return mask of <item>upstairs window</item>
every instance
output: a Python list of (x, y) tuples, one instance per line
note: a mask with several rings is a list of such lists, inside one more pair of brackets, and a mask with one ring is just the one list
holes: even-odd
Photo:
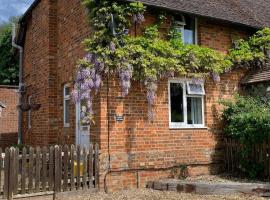
[(71, 97), (70, 96), (70, 89), (69, 85), (65, 85), (63, 91), (63, 95), (64, 99), (63, 104), (63, 117), (64, 127), (69, 127), (70, 123), (70, 117), (69, 113), (70, 101)]
[(170, 80), (168, 88), (169, 90), (169, 122), (170, 128), (204, 128), (204, 97), (205, 93), (204, 88), (204, 84), (197, 83), (193, 83), (188, 81), (178, 80)]
[(195, 17), (181, 15), (177, 15), (175, 16), (174, 17), (174, 28), (179, 32), (181, 32), (183, 39), (184, 44), (197, 44), (197, 22)]

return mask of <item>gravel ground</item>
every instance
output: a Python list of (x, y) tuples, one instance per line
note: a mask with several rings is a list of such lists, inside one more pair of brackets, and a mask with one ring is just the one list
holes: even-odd
[(233, 177), (230, 175), (226, 174), (222, 174), (220, 175), (209, 175), (201, 176), (191, 177), (187, 177), (185, 180), (200, 182), (209, 182), (228, 183), (269, 183), (269, 181), (253, 180), (245, 178), (241, 178)]
[(187, 194), (174, 192), (165, 192), (147, 189), (141, 189), (139, 190), (127, 190), (114, 193), (107, 194), (103, 193), (92, 194), (91, 197), (84, 199), (87, 200), (265, 200), (265, 198), (261, 198), (252, 196), (222, 196), (218, 195), (212, 196), (207, 196)]

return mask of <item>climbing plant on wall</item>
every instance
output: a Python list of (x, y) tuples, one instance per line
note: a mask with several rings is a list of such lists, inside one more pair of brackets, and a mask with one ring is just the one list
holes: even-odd
[[(87, 53), (85, 57), (78, 61), (78, 71), (73, 93), (75, 102), (84, 101), (86, 106), (82, 108), (81, 117), (84, 123), (90, 123), (93, 116), (92, 103), (94, 94), (99, 90), (102, 84), (102, 78), (109, 75), (117, 75), (119, 78), (123, 97), (128, 95), (131, 85), (132, 80), (139, 81), (146, 86), (146, 96), (149, 106), (148, 118), (153, 118), (153, 114), (152, 107), (154, 104), (157, 88), (157, 84), (160, 79), (182, 76), (193, 78), (194, 81), (200, 81), (203, 77), (211, 76), (216, 82), (220, 80), (219, 75), (230, 70), (236, 61), (240, 62), (245, 59), (244, 54), (254, 50), (255, 48), (246, 49), (244, 41), (238, 44), (238, 50), (233, 49), (229, 52), (232, 54), (228, 56), (212, 49), (195, 45), (183, 45), (181, 34), (172, 28), (165, 37), (161, 35), (159, 30), (161, 25), (166, 17), (165, 15), (159, 15), (157, 23), (147, 26), (142, 35), (135, 37), (129, 34), (131, 26), (138, 26), (144, 22), (144, 13), (146, 8), (141, 2), (125, 3), (120, 3), (116, 1), (98, 0), (84, 0), (83, 3), (89, 11), (89, 20), (93, 31), (92, 35), (84, 40), (85, 49)], [(253, 56), (257, 59), (264, 59), (262, 54), (258, 52), (258, 56)], [(261, 43), (268, 43), (262, 40)], [(237, 56), (242, 53), (244, 56)], [(240, 52), (244, 48), (244, 53)], [(248, 61), (253, 60), (250, 57)]]

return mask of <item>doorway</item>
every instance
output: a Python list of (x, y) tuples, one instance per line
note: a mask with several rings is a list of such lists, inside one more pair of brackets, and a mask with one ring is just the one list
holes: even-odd
[(81, 102), (76, 104), (76, 145), (82, 146), (81, 147), (81, 148), (85, 147), (87, 149), (89, 148), (90, 142), (90, 125), (88, 124), (82, 124), (81, 121), (81, 114), (82, 106), (83, 106)]

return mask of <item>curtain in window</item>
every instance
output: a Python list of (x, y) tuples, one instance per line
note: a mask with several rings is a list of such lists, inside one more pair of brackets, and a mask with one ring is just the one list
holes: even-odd
[(188, 109), (188, 124), (201, 124), (203, 123), (202, 114), (202, 98), (200, 97), (188, 97), (187, 105)]

